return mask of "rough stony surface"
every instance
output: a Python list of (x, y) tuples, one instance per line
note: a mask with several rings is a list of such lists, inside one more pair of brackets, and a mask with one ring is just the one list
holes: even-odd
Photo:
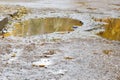
[(20, 37), (15, 37), (13, 36), (4, 38), (0, 38), (0, 80), (120, 80), (120, 42), (118, 41), (112, 41), (104, 39), (96, 35), (95, 34), (101, 30), (100, 25), (103, 23), (93, 21), (92, 17), (93, 18), (115, 17), (119, 18), (120, 16), (119, 4), (120, 2), (119, 0), (110, 1), (106, 0), (91, 0), (93, 1), (87, 0), (76, 1), (70, 0), (59, 0), (55, 1), (51, 0), (47, 0), (41, 1), (42, 0), (35, 1), (29, 0), (29, 2), (25, 3), (20, 1), (18, 2), (15, 0), (11, 0), (11, 2), (8, 1), (10, 0), (3, 1), (5, 0), (0, 0), (0, 4), (4, 4), (18, 5), (25, 6), (31, 9), (31, 13), (30, 13), (22, 18), (22, 20), (25, 20), (30, 18), (49, 17), (67, 17), (77, 19), (83, 22), (83, 26), (79, 28), (72, 32), (63, 34), (54, 33), (43, 35), (39, 35), (22, 38)]

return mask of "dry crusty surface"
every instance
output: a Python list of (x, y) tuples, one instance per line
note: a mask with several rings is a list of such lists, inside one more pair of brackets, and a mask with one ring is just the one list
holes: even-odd
[[(44, 39), (46, 40), (41, 40), (40, 36), (35, 36), (24, 38), (12, 37), (4, 38), (0, 38), (0, 80), (120, 80), (120, 42), (118, 41), (112, 41), (101, 38), (97, 36), (91, 36), (92, 33), (94, 33), (94, 30), (90, 32), (90, 34), (85, 35), (86, 32), (80, 32), (79, 29), (77, 34), (77, 31), (73, 32), (74, 33), (63, 34), (64, 36), (60, 38), (55, 38), (50, 40)], [(119, 12), (120, 12), (119, 8), (120, 4), (119, 6), (120, 1), (118, 0), (111, 1), (105, 0), (91, 0), (93, 1), (85, 0), (77, 1), (75, 2), (71, 0), (66, 0), (64, 3), (64, 0), (56, 0), (58, 1), (50, 0), (44, 0), (42, 3), (42, 0), (40, 0), (37, 2), (30, 5), (32, 6), (26, 6), (30, 4), (28, 2), (28, 4), (23, 2), (22, 6), (30, 7), (33, 15), (38, 15), (42, 14), (47, 15), (52, 14), (56, 14), (60, 13), (62, 16), (71, 14), (75, 16), (77, 14), (90, 16), (90, 18), (95, 17), (120, 17)], [(5, 0), (0, 0), (2, 1), (0, 4), (8, 4), (9, 0), (6, 0), (6, 2), (2, 2)], [(13, 2), (17, 0), (11, 0), (11, 5), (14, 5), (19, 3), (20, 2), (16, 3)], [(98, 25), (92, 25), (92, 24), (88, 26), (91, 27), (96, 26)], [(64, 5), (61, 7), (59, 7), (59, 4)], [(72, 9), (70, 5), (74, 5), (72, 7)], [(38, 4), (39, 1), (40, 7)], [(76, 17), (80, 17), (82, 16), (78, 16)], [(86, 27), (88, 23), (86, 23)], [(51, 6), (52, 4), (52, 7), (48, 7)], [(23, 0), (26, 1), (28, 0)], [(85, 36), (80, 36), (83, 35)]]

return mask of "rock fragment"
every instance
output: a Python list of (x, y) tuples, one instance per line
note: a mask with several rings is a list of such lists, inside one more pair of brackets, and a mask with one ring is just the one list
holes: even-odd
[(6, 17), (2, 18), (0, 18), (0, 31), (3, 29), (8, 22), (8, 18)]

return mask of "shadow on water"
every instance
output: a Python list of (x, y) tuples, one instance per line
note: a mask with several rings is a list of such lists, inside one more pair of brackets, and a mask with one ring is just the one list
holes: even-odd
[[(103, 31), (99, 33), (98, 34), (98, 35), (104, 37), (102, 38), (106, 38), (110, 40), (116, 40), (120, 41), (120, 18), (114, 18), (116, 19), (112, 18), (108, 18), (110, 19), (103, 19), (103, 22), (107, 22), (108, 24), (105, 25), (105, 31)], [(102, 20), (101, 19), (101, 21), (102, 21)]]
[(73, 26), (81, 26), (82, 24), (82, 22), (81, 21), (69, 18), (55, 18), (51, 17), (53, 18), (46, 18), (32, 19), (21, 22), (15, 23), (14, 26), (14, 30), (12, 32), (12, 36), (18, 36), (22, 37), (36, 35), (49, 33), (56, 32), (66, 32), (73, 31)]

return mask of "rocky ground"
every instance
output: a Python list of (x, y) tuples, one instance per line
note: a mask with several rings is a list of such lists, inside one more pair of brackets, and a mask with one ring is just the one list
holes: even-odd
[[(120, 1), (116, 0), (112, 1), (104, 0), (75, 0), (77, 1), (69, 0), (64, 0), (66, 1), (60, 0), (55, 1), (53, 0), (43, 0), (45, 1), (37, 0), (36, 1), (30, 0), (25, 0), (21, 1), (15, 0), (1, 0), (0, 3), (0, 10), (1, 20), (5, 18), (2, 17), (7, 17), (8, 19), (7, 25), (9, 25), (13, 23), (14, 22), (25, 20), (32, 18), (57, 17), (66, 17), (76, 19), (82, 21), (83, 23), (82, 27), (79, 28), (72, 32), (63, 34), (53, 33), (48, 34), (25, 37), (24, 38), (20, 37), (9, 36), (4, 38), (0, 37), (0, 80), (120, 80), (120, 42), (118, 41), (112, 41), (108, 40), (96, 35), (96, 33), (101, 32), (99, 31), (104, 30), (99, 27), (102, 25), (102, 22), (96, 22), (92, 19), (95, 18), (119, 18), (120, 16), (119, 11), (120, 13), (120, 4), (119, 6)], [(10, 17), (12, 12), (12, 16), (16, 11), (18, 12), (16, 16), (14, 17)], [(29, 9), (28, 13), (25, 13), (27, 8), (28, 11)], [(24, 15), (19, 16), (18, 13), (22, 14)], [(26, 8), (25, 11), (20, 9), (23, 9)], [(25, 6), (24, 8), (22, 7)]]

